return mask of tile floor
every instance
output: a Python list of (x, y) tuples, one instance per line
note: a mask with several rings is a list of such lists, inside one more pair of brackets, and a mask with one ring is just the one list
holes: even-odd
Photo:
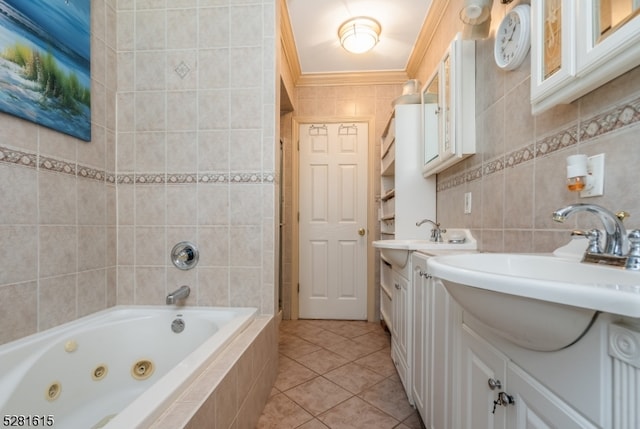
[(269, 400), (258, 423), (257, 428), (344, 429), (358, 428), (375, 429), (391, 428), (406, 429), (420, 429), (422, 425), (418, 413), (410, 405), (390, 357), (390, 335), (377, 323), (353, 321), (298, 320), (299, 321), (281, 321), (279, 343), (279, 372)]

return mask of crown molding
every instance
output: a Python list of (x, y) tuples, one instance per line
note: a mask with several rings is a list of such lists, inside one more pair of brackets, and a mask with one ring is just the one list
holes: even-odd
[(284, 56), (290, 70), (292, 79), (296, 87), (313, 86), (329, 86), (375, 84), (396, 84), (403, 83), (417, 74), (421, 63), (434, 37), (436, 28), (451, 0), (434, 0), (429, 10), (411, 53), (405, 71), (366, 72), (330, 73), (302, 74), (288, 11), (285, 0), (279, 0), (281, 19), (280, 34)]
[(405, 82), (408, 78), (406, 71), (390, 71), (388, 72), (360, 72), (334, 73), (304, 74), (299, 76), (296, 80), (296, 87), (323, 86), (372, 85), (375, 84), (400, 84)]
[(297, 81), (301, 74), (302, 74), (298, 55), (293, 34), (287, 6), (286, 4), (286, 0), (280, 0), (280, 34), (282, 49), (292, 77), (294, 84), (297, 85)]
[(413, 77), (417, 75), (420, 66), (435, 35), (435, 31), (438, 27), (451, 0), (434, 0), (431, 5), (417, 38), (408, 61), (406, 71), (407, 75)]

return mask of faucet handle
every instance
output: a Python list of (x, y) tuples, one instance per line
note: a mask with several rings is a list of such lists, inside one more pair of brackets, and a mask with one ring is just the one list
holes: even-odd
[(582, 230), (575, 230), (571, 232), (571, 237), (584, 237), (589, 240), (589, 244), (587, 249), (587, 253), (598, 254), (602, 253), (600, 246), (600, 240), (602, 233), (597, 229), (593, 229), (588, 231)]
[(640, 271), (640, 230), (636, 229), (631, 231), (628, 235), (629, 242), (630, 246), (629, 252), (625, 266), (626, 269)]
[(623, 221), (627, 218), (631, 216), (632, 215), (628, 212), (624, 211), (620, 211), (616, 213), (615, 212), (616, 217), (621, 221)]

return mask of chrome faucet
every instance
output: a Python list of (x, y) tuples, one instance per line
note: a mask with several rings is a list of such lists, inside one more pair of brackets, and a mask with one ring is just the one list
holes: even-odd
[(557, 210), (553, 214), (553, 220), (557, 222), (564, 222), (568, 216), (574, 213), (585, 211), (595, 214), (600, 220), (604, 227), (605, 233), (605, 237), (604, 254), (616, 256), (623, 256), (624, 239), (626, 235), (626, 230), (618, 216), (603, 207), (593, 204), (573, 204)]
[(184, 285), (178, 289), (168, 294), (166, 298), (166, 304), (171, 305), (176, 304), (178, 301), (186, 299), (190, 293), (190, 286)]
[(437, 223), (429, 219), (423, 219), (423, 220), (416, 222), (416, 226), (420, 226), (425, 223), (430, 223), (434, 226), (431, 230), (431, 232), (430, 241), (437, 242), (441, 242), (443, 241), (442, 237), (442, 233), (446, 233), (446, 229), (441, 229), (440, 227), (440, 223)]

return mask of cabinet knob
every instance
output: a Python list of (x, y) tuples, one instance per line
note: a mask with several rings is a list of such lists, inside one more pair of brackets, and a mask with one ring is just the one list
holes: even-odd
[(425, 278), (425, 279), (429, 279), (433, 277), (428, 273), (428, 272), (420, 270), (419, 272), (419, 276)]
[(501, 381), (496, 379), (491, 378), (489, 379), (488, 380), (488, 384), (490, 389), (493, 390), (497, 389), (501, 389), (502, 387)]

